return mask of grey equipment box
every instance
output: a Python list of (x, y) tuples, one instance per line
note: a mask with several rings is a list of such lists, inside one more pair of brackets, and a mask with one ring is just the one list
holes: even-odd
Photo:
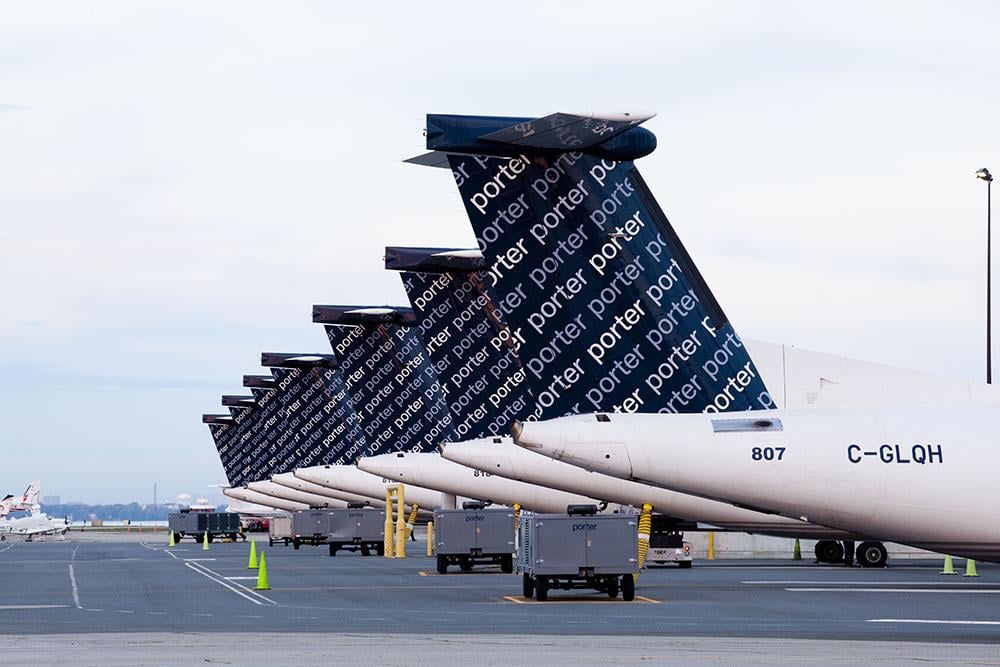
[(292, 529), (292, 518), (289, 514), (288, 516), (274, 516), (269, 519), (269, 545), (272, 546), (277, 542), (282, 542), (286, 547), (293, 538)]
[(180, 512), (168, 514), (168, 528), (174, 532), (176, 541), (186, 536), (190, 536), (197, 540), (203, 539), (203, 535), (208, 532), (208, 542), (213, 542), (216, 536), (223, 536), (235, 540), (240, 532), (240, 519), (238, 513), (228, 512), (212, 512), (181, 510)]
[(487, 509), (483, 502), (465, 502), (462, 510), (437, 508), (434, 513), (434, 550), (437, 561), (437, 572), (446, 575), (449, 564), (458, 564), (462, 571), (470, 571), (474, 564), (498, 564), (504, 573), (513, 573), (513, 554), (515, 550), (514, 531), (514, 515), (511, 510), (503, 508)]
[(332, 518), (332, 510), (309, 509), (296, 512), (292, 515), (292, 538), (293, 547), (297, 550), (303, 544), (317, 545), (326, 543), (331, 532)]
[(373, 551), (378, 555), (384, 555), (384, 547), (385, 511), (365, 507), (364, 505), (352, 503), (347, 509), (338, 509), (330, 511), (331, 519), (330, 534), (328, 538), (330, 556), (335, 556), (339, 549), (360, 551), (363, 556), (370, 556)]
[(518, 568), (522, 575), (524, 597), (545, 601), (550, 588), (564, 589), (589, 588), (605, 592), (614, 599), (621, 590), (624, 601), (634, 600), (634, 574), (638, 568), (638, 515), (625, 513), (597, 515), (595, 505), (574, 506), (570, 505), (567, 514), (522, 514), (519, 525), (520, 533), (520, 548)]

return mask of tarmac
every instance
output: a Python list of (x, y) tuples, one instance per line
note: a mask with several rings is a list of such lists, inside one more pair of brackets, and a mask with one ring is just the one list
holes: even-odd
[(247, 569), (248, 543), (213, 543), (207, 552), (190, 539), (168, 549), (164, 533), (71, 533), (66, 541), (0, 543), (0, 655), (14, 663), (46, 664), (45, 656), (72, 655), (74, 664), (185, 664), (204, 661), (249, 664), (311, 659), (361, 664), (375, 661), (504, 664), (515, 662), (565, 664), (681, 660), (703, 664), (750, 662), (810, 664), (942, 662), (952, 664), (998, 664), (1000, 655), (1000, 565), (978, 564), (979, 577), (963, 577), (964, 561), (956, 560), (957, 576), (940, 576), (941, 560), (907, 560), (880, 570), (822, 566), (807, 560), (755, 560), (697, 561), (693, 568), (651, 567), (640, 576), (633, 603), (586, 591), (551, 591), (548, 603), (523, 599), (519, 576), (488, 569), (438, 576), (422, 542), (409, 542), (406, 560), (341, 553), (331, 559), (325, 547), (268, 547), (266, 535), (257, 539), (258, 550), (266, 551), (270, 590), (256, 591), (257, 571)]

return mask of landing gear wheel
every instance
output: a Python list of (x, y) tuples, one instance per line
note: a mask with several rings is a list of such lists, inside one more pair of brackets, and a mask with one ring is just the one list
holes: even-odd
[(860, 565), (865, 568), (880, 567), (885, 567), (888, 555), (886, 549), (881, 542), (867, 541), (861, 543), (856, 550), (856, 557)]
[(635, 582), (632, 574), (627, 574), (622, 576), (621, 585), (622, 599), (629, 602), (634, 600), (635, 596)]
[(501, 560), (500, 567), (502, 573), (509, 574), (513, 573), (513, 556), (509, 554), (501, 556)]
[(840, 563), (843, 559), (844, 554), (843, 547), (839, 542), (831, 540), (821, 540), (816, 543), (814, 550), (817, 562), (822, 563)]
[(543, 602), (547, 600), (547, 598), (549, 587), (549, 581), (544, 577), (538, 577), (535, 581), (535, 599), (539, 602)]
[(525, 572), (522, 576), (522, 592), (524, 597), (529, 599), (533, 597), (535, 590), (534, 582), (530, 575)]
[(460, 571), (467, 572), (471, 571), (473, 567), (472, 563), (467, 560), (463, 560), (459, 562)]
[(619, 591), (619, 581), (617, 577), (613, 577), (606, 580), (607, 586), (607, 593), (608, 597), (613, 599), (617, 598)]
[(329, 556), (334, 558), (338, 550), (336, 545), (334, 544), (330, 544), (329, 547)]
[(437, 572), (442, 575), (447, 574), (448, 565), (448, 561), (445, 556), (439, 555), (436, 562)]

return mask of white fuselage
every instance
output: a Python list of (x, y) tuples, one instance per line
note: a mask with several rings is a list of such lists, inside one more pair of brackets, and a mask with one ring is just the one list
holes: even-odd
[(645, 503), (651, 504), (655, 512), (717, 528), (777, 536), (816, 539), (843, 539), (852, 537), (847, 532), (783, 517), (755, 512), (725, 503), (680, 493), (648, 484), (622, 479), (591, 471), (535, 453), (515, 445), (510, 437), (500, 438), (496, 437), (449, 444), (442, 446), (442, 456), (451, 461), (510, 479), (593, 497), (615, 504), (640, 507)]
[(343, 500), (326, 495), (320, 495), (294, 489), (268, 480), (247, 483), (247, 488), (262, 494), (277, 498), (306, 504), (311, 507), (326, 508), (346, 508), (348, 503)]
[(288, 512), (292, 512), (309, 509), (309, 504), (295, 501), (291, 501), (274, 497), (242, 487), (231, 487), (222, 489), (223, 494), (231, 498), (236, 499), (241, 501)]
[(380, 500), (340, 490), (335, 490), (297, 477), (291, 472), (271, 476), (271, 481), (282, 486), (307, 493), (352, 503), (368, 504), (377, 507), (384, 507), (384, 498)]
[(436, 453), (407, 453), (399, 452), (358, 459), (358, 467), (373, 474), (458, 496), (491, 501), (497, 504), (511, 506), (518, 504), (524, 509), (537, 512), (564, 513), (569, 504), (599, 504), (596, 499), (508, 479), (470, 468), (444, 459)]
[(517, 425), (515, 440), (523, 447), (587, 469), (857, 533), (955, 555), (1000, 561), (1000, 496), (995, 489), (998, 473), (995, 443), (1000, 440), (996, 408), (938, 408), (934, 409), (779, 410), (716, 414), (667, 415), (649, 414), (611, 414), (604, 422), (589, 414)]
[[(384, 507), (387, 486), (396, 484), (399, 480), (393, 480), (366, 472), (353, 465), (325, 465), (296, 469), (294, 473), (295, 477), (327, 488), (354, 494), (379, 501), (380, 506)], [(441, 505), (441, 492), (407, 483), (404, 489), (404, 499), (407, 504), (415, 504), (424, 509), (431, 510)]]

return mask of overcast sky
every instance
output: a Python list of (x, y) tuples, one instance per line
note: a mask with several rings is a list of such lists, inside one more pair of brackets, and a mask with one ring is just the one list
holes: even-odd
[(321, 326), (309, 322), (312, 303), (406, 303), (397, 275), (380, 269), (384, 245), (471, 246), (475, 242), (449, 173), (400, 163), (423, 150), (424, 115), (429, 112), (536, 116), (557, 111), (651, 110), (660, 148), (637, 165), (741, 335), (976, 381), (984, 374), (985, 185), (972, 175), (982, 165), (1000, 172), (1000, 6), (993, 2), (571, 2), (241, 2), (61, 2), (0, 4), (0, 365), (0, 493), (20, 491), (31, 478), (42, 479), (43, 494), (90, 502), (151, 501), (154, 481), (161, 499), (210, 493), (225, 477), (201, 413), (220, 412), (219, 394), (241, 392), (241, 375), (259, 371), (260, 351), (329, 351)]

